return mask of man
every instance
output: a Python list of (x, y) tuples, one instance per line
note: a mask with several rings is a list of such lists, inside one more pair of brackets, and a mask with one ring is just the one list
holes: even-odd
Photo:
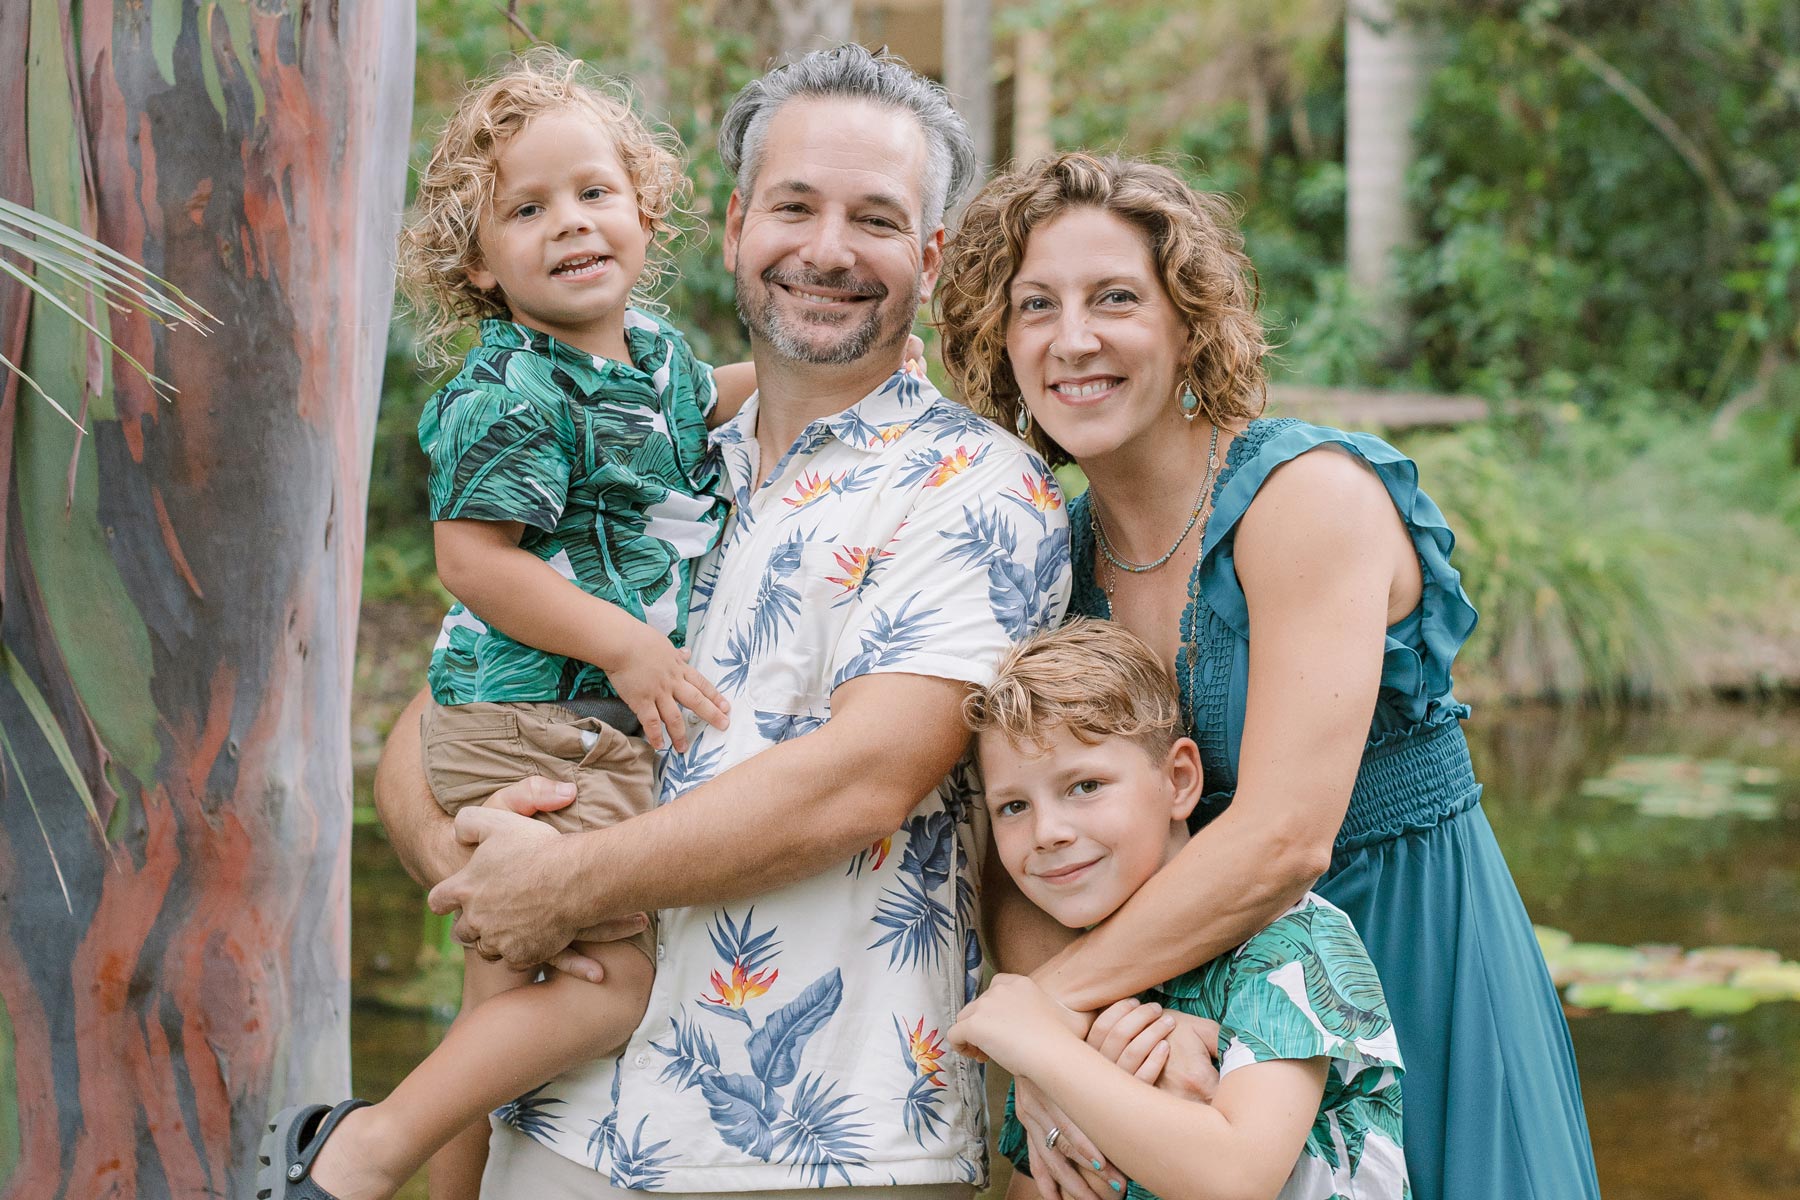
[[(505, 810), (464, 810), (453, 829), (426, 793), (410, 734), (393, 740), (381, 767), (376, 796), (397, 849), (417, 877), (439, 881), (433, 907), (461, 909), (457, 933), (490, 956), (592, 969), (564, 948), (578, 937), (631, 929), (628, 914), (662, 909), (655, 984), (642, 1023), (617, 1060), (581, 1067), (510, 1105), (497, 1121), (484, 1195), (595, 1196), (633, 1188), (688, 1194), (882, 1187), (884, 1196), (965, 1197), (986, 1181), (980, 1072), (942, 1049), (941, 1033), (977, 987), (971, 804), (960, 703), (969, 685), (984, 682), (1011, 641), (1060, 619), (1068, 587), (1066, 516), (1042, 462), (1004, 432), (942, 396), (900, 360), (914, 315), (935, 282), (944, 236), (942, 213), (975, 169), (967, 131), (940, 90), (899, 63), (851, 45), (811, 55), (746, 86), (721, 124), (721, 155), (736, 179), (723, 241), (761, 391), (713, 435), (735, 506), (724, 540), (697, 577), (692, 658), (731, 702), (730, 729), (698, 728), (687, 751), (665, 760), (661, 808), (613, 828), (564, 836)], [(508, 788), (515, 807), (529, 812), (547, 784)]]

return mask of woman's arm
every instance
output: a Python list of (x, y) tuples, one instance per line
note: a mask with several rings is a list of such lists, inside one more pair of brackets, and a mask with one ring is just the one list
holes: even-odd
[(1067, 1112), (1132, 1179), (1168, 1200), (1271, 1200), (1292, 1172), (1322, 1098), (1327, 1060), (1279, 1060), (1243, 1067), (1225, 1077), (1211, 1105), (1166, 1093), (1116, 1065), (1067, 1029), (1049, 998), (1026, 977), (1002, 975), (961, 1014), (949, 1037), (954, 1048), (978, 1050), (1017, 1075), (1029, 1077)]
[(1416, 604), (1420, 583), (1416, 553), (1386, 491), (1373, 472), (1344, 453), (1306, 453), (1270, 474), (1237, 531), (1235, 562), (1252, 626), (1247, 704), (1235, 800), (1114, 915), (1032, 974), (1052, 996), (1074, 1009), (1090, 1011), (1190, 970), (1245, 940), (1295, 902), (1327, 868), (1367, 737), (1380, 677), (1386, 625)]

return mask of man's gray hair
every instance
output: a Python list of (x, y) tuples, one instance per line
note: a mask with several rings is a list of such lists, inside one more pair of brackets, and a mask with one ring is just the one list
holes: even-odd
[(857, 44), (817, 51), (771, 71), (743, 87), (722, 119), (718, 137), (720, 157), (744, 200), (749, 200), (760, 164), (768, 127), (776, 113), (790, 100), (818, 97), (863, 99), (909, 112), (917, 119), (927, 139), (928, 156), (923, 187), (922, 237), (942, 224), (943, 214), (974, 178), (979, 168), (969, 130), (942, 87), (915, 72), (902, 60), (885, 52), (876, 54)]

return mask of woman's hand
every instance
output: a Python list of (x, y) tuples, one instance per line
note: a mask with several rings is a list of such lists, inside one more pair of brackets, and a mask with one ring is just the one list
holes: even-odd
[[(1014, 1077), (1014, 1112), (1025, 1133), (1032, 1178), (1043, 1200), (1113, 1200), (1123, 1189), (1125, 1180), (1074, 1123), (1045, 1093), (1027, 1078)], [(1058, 1131), (1054, 1149), (1045, 1145), (1051, 1129)]]
[[(998, 1062), (1015, 1076), (1015, 1112), (1025, 1130), (1033, 1177), (1044, 1200), (1102, 1200), (1123, 1191), (1124, 1177), (1110, 1167), (1093, 1144), (1053, 1102), (1028, 1079), (1033, 1063), (1058, 1052), (1059, 1045), (1081, 1038), (1085, 1018), (1055, 1001), (1029, 977), (1000, 973), (981, 997), (965, 1008), (948, 1034), (951, 1047)], [(1051, 1129), (1058, 1131), (1054, 1146), (1047, 1145)]]

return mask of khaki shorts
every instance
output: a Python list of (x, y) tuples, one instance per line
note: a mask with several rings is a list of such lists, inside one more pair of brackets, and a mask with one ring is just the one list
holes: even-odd
[[(422, 716), (423, 755), (428, 783), (441, 808), (453, 815), (464, 806), (485, 802), (498, 788), (533, 775), (576, 784), (577, 798), (564, 808), (535, 816), (565, 834), (610, 826), (651, 809), (655, 799), (655, 753), (647, 742), (596, 716), (581, 715), (568, 706), (554, 703), (480, 702), (447, 707), (433, 702)], [(650, 913), (651, 926), (628, 940), (655, 962), (655, 913)], [(630, 713), (614, 703), (622, 717)]]

